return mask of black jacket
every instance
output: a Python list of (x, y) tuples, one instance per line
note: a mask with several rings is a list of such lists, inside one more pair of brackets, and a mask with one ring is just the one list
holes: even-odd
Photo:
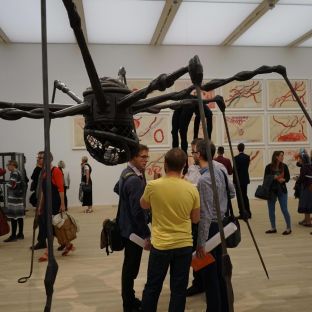
[[(290, 179), (290, 175), (289, 170), (287, 165), (283, 163), (282, 165), (283, 165), (284, 176), (285, 182), (281, 183), (275, 180), (272, 182), (271, 187), (271, 192), (278, 194), (281, 190), (283, 193), (287, 193), (287, 189), (286, 184)], [(265, 169), (264, 176), (275, 174), (272, 172), (271, 165), (272, 164), (268, 164)]]
[[(250, 183), (250, 179), (248, 169), (249, 171), (250, 157), (248, 154), (240, 153), (238, 155), (234, 157), (235, 164), (237, 169), (240, 185), (246, 185)], [(235, 182), (235, 174), (234, 176), (234, 184)]]

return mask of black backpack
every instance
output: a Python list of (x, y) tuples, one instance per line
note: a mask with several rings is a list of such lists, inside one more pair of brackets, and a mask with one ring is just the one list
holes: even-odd
[[(119, 215), (120, 211), (120, 207), (118, 204), (118, 209), (116, 218), (112, 220), (108, 219), (105, 219), (103, 223), (102, 232), (101, 230), (100, 247), (101, 249), (105, 248), (106, 250), (107, 255), (108, 255), (114, 251), (120, 251), (124, 249), (124, 245), (122, 237), (120, 233), (120, 229), (118, 223)], [(121, 176), (122, 180), (122, 185), (130, 176), (135, 175), (135, 171), (128, 171)], [(115, 192), (120, 195), (119, 192), (119, 180), (116, 184), (114, 188)]]

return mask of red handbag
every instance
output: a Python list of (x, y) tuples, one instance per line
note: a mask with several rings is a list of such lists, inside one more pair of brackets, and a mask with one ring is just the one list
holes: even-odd
[(8, 223), (7, 218), (3, 212), (1, 208), (0, 209), (0, 236), (2, 236), (8, 234), (10, 231), (10, 227)]

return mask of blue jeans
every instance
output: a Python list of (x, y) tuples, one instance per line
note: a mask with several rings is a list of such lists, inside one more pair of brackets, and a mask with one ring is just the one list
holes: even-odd
[(291, 221), (287, 206), (288, 200), (288, 194), (283, 192), (279, 192), (278, 194), (274, 194), (272, 198), (271, 199), (267, 201), (269, 214), (269, 217), (272, 229), (276, 229), (275, 212), (275, 204), (277, 200), (278, 199), (281, 209), (283, 215), (287, 226), (287, 229), (291, 229)]
[(187, 284), (188, 286), (189, 273), (192, 255), (192, 246), (167, 250), (159, 250), (152, 247), (149, 258), (147, 277), (147, 281), (143, 292), (142, 305), (142, 311), (147, 312), (156, 312), (158, 300), (162, 289), (163, 282), (166, 276), (169, 267), (170, 265), (170, 288), (171, 292), (168, 312), (182, 312), (185, 310), (186, 294)]

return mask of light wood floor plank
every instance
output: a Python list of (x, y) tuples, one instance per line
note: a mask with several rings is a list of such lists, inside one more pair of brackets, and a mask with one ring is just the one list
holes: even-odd
[[(241, 222), (243, 240), (238, 248), (229, 250), (233, 265), (233, 277), (232, 281), (235, 295), (235, 311), (244, 312), (312, 312), (312, 251), (311, 247), (312, 235), (309, 234), (312, 230), (298, 225), (301, 216), (297, 214), (297, 201), (289, 200), (289, 208), (292, 218), (293, 234), (286, 236), (280, 235), (285, 227), (282, 215), (277, 204), (277, 218), (278, 234), (264, 235), (265, 230), (269, 228), (267, 209), (264, 201), (252, 200), (251, 205), (254, 216), (250, 222), (270, 275), (270, 280), (267, 280), (245, 224)], [(103, 218), (115, 216), (116, 207), (95, 207), (95, 213), (89, 214), (82, 213), (82, 208), (71, 208), (71, 212), (80, 223), (80, 231), (78, 238), (75, 242), (76, 251), (65, 258), (56, 250), (56, 258), (59, 265), (59, 271), (56, 280), (52, 311), (97, 312), (102, 311), (117, 312), (122, 311), (122, 306), (120, 294), (120, 279), (123, 256), (121, 251), (108, 256), (99, 247), (99, 239)], [(45, 291), (43, 281), (47, 263), (38, 263), (37, 259), (41, 255), (42, 250), (35, 252), (35, 260), (33, 274), (30, 280), (24, 284), (17, 284), (18, 278), (29, 274), (31, 252), (29, 248), (31, 242), (32, 228), (32, 212), (28, 212), (28, 216), (25, 220), (25, 240), (11, 243), (3, 243), (5, 237), (1, 237), (0, 248), (0, 311), (25, 312), (32, 312), (43, 311), (45, 303)], [(205, 311), (205, 300), (203, 294), (187, 299), (186, 312), (196, 312)], [(144, 252), (140, 273), (136, 283), (137, 296), (140, 297), (145, 283), (148, 253)], [(158, 312), (167, 311), (169, 298), (169, 280), (167, 276), (158, 306)]]

